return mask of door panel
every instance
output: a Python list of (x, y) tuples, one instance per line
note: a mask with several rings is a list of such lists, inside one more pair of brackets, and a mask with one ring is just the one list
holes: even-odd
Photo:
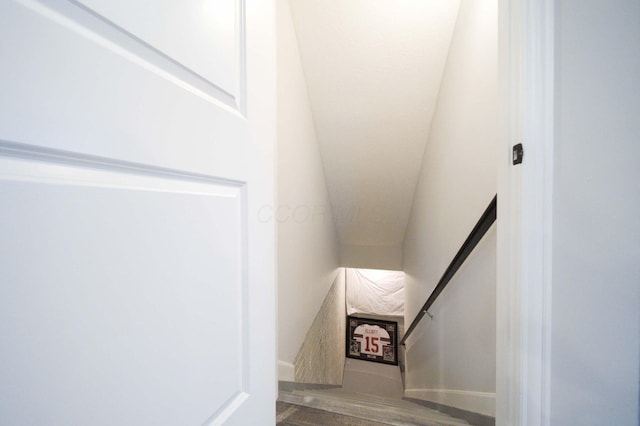
[[(0, 52), (0, 62), (10, 65), (2, 71), (7, 81), (0, 99), (0, 121), (4, 140), (31, 144), (180, 169), (194, 170), (218, 176), (231, 176), (244, 181), (247, 146), (247, 124), (243, 114), (243, 87), (245, 83), (241, 71), (233, 75), (238, 81), (238, 96), (233, 96), (219, 89), (214, 82), (203, 79), (180, 63), (84, 9), (66, 0), (53, 0), (45, 4), (29, 0), (3, 2), (0, 17), (0, 37), (5, 41)], [(242, 43), (234, 43), (239, 50)], [(204, 57), (208, 52), (198, 52)]]
[[(165, 176), (134, 176), (120, 170), (78, 170), (80, 166), (37, 164), (42, 158), (34, 160), (3, 160), (3, 171), (16, 170), (14, 177), (1, 181), (0, 196), (5, 206), (0, 232), (4, 240), (14, 242), (0, 246), (4, 284), (0, 289), (0, 334), (12, 344), (3, 350), (2, 378), (3, 423), (44, 424), (200, 424), (243, 392), (243, 328), (247, 295), (242, 280), (242, 256), (244, 239), (242, 189), (237, 185), (167, 180)], [(112, 415), (94, 418), (100, 407), (108, 407)], [(19, 171), (38, 167), (38, 178)], [(38, 411), (23, 403), (26, 398), (40, 405)], [(217, 374), (216, 367), (224, 365), (225, 375)], [(169, 397), (171, 405), (157, 406)]]
[(141, 40), (228, 93), (233, 94), (236, 87), (236, 68), (239, 51), (236, 44), (242, 24), (242, 3), (225, 0), (185, 0), (178, 2), (167, 0), (139, 0), (129, 1), (125, 9), (117, 2), (106, 0), (83, 0), (78, 2), (128, 33)]
[(4, 338), (0, 351), (0, 423), (5, 424), (273, 424), (275, 394), (274, 224), (258, 222), (257, 209), (273, 202), (275, 115), (272, 4), (258, 1), (115, 2), (94, 0), (18, 0), (0, 2), (0, 183), (0, 333)]

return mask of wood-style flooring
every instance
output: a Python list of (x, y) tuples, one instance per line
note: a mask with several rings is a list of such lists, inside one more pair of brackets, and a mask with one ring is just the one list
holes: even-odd
[(287, 403), (278, 401), (276, 404), (276, 424), (283, 426), (340, 426), (344, 425), (353, 426), (383, 426), (386, 424), (333, 413), (321, 410)]

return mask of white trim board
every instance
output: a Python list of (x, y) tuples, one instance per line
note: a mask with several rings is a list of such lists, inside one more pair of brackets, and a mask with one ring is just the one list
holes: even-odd
[(295, 382), (295, 369), (294, 364), (284, 361), (278, 360), (278, 380), (282, 381)]
[[(501, 88), (501, 134), (498, 188), (498, 236), (496, 425), (549, 425), (549, 390), (551, 299), (551, 247), (554, 87), (554, 0), (499, 0), (499, 64)], [(516, 167), (511, 164), (511, 147), (518, 143), (524, 144), (524, 162)]]
[(455, 408), (492, 417), (495, 417), (495, 409), (496, 393), (457, 390), (439, 389), (407, 389), (404, 393), (404, 397), (418, 399)]

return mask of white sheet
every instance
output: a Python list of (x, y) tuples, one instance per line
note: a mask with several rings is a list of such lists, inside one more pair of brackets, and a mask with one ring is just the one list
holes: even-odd
[(357, 269), (347, 268), (346, 272), (347, 302), (347, 313), (350, 315), (357, 313), (368, 314), (404, 316), (404, 272), (398, 271), (392, 271)]

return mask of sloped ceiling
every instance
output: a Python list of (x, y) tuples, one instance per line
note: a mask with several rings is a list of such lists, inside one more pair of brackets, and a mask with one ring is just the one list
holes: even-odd
[[(403, 241), (444, 66), (458, 10), (459, 0), (291, 0), (291, 8), (331, 201), (341, 244), (344, 250), (372, 247), (400, 247)], [(375, 265), (345, 265), (375, 267)]]

